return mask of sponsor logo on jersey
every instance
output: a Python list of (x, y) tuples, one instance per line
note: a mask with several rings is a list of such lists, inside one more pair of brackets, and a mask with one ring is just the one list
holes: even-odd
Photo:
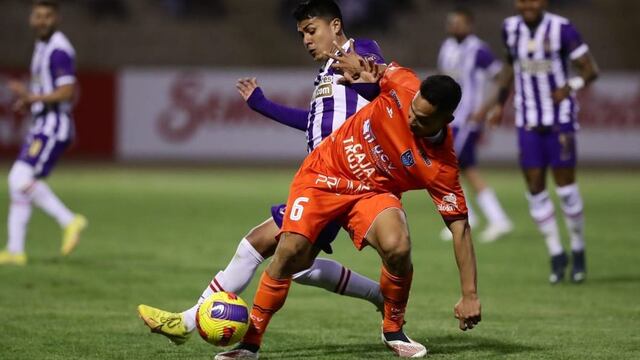
[(393, 118), (393, 109), (389, 107), (386, 107), (387, 112), (389, 116), (389, 118)]
[(378, 144), (371, 148), (371, 153), (374, 159), (376, 167), (380, 170), (389, 175), (391, 175), (392, 170), (395, 170), (396, 168), (391, 161), (390, 156), (386, 155), (382, 146)]
[(367, 119), (363, 124), (363, 136), (365, 140), (369, 143), (375, 142), (376, 138), (371, 128), (371, 124), (370, 119)]
[(437, 207), (439, 211), (450, 212), (459, 210), (458, 209), (457, 198), (455, 194), (451, 193), (450, 193), (442, 197), (442, 203), (438, 204)]
[(419, 148), (419, 153), (424, 162), (426, 166), (431, 166), (432, 164), (431, 160), (428, 158), (426, 154), (422, 148)]
[(548, 73), (552, 71), (552, 61), (548, 60), (535, 60), (523, 59), (519, 61), (521, 70), (526, 73), (531, 74)]
[(411, 150), (410, 149), (401, 154), (401, 160), (404, 166), (409, 167), (415, 165), (415, 160)]
[(399, 109), (402, 109), (402, 106), (399, 98), (395, 90), (391, 90), (390, 92), (390, 96), (392, 97)]
[(322, 98), (327, 97), (331, 97), (333, 94), (333, 88), (331, 83), (326, 84), (320, 83), (316, 88), (314, 92), (314, 99)]

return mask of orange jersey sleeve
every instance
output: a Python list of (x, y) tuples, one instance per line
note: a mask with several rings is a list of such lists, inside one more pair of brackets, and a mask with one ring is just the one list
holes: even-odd
[(456, 160), (455, 161), (455, 154), (453, 158), (443, 162), (436, 177), (427, 185), (427, 190), (431, 197), (437, 209), (444, 220), (448, 222), (467, 218), (467, 209), (465, 197), (459, 181), (459, 172)]

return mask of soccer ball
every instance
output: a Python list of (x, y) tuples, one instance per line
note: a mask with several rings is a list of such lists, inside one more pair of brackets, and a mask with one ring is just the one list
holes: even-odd
[(232, 345), (240, 341), (248, 330), (249, 324), (249, 310), (247, 304), (239, 297), (233, 293), (223, 292), (216, 292), (200, 304), (196, 314), (196, 323), (199, 334), (205, 341), (216, 346), (227, 346)]

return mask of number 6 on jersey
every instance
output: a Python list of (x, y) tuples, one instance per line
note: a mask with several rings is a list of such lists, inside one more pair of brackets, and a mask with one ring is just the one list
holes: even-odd
[(294, 202), (291, 211), (290, 215), (290, 219), (294, 221), (299, 221), (301, 218), (303, 214), (304, 208), (303, 204), (309, 202), (310, 199), (307, 197), (298, 197)]

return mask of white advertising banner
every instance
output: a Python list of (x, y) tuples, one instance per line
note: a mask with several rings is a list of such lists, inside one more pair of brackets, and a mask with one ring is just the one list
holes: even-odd
[[(239, 77), (256, 77), (266, 96), (273, 101), (300, 108), (306, 109), (313, 90), (315, 69), (159, 69), (131, 68), (119, 72), (118, 91), (118, 129), (116, 139), (116, 154), (120, 160), (186, 160), (190, 161), (259, 162), (298, 160), (306, 155), (305, 133), (282, 125), (252, 111), (236, 91), (235, 84)], [(584, 161), (599, 161), (640, 162), (640, 74), (604, 74), (592, 87), (580, 94), (580, 120), (581, 128), (578, 139), (580, 159)], [(480, 148), (480, 158), (487, 161), (517, 161), (516, 139), (512, 111), (504, 119), (503, 127), (486, 132)]]

